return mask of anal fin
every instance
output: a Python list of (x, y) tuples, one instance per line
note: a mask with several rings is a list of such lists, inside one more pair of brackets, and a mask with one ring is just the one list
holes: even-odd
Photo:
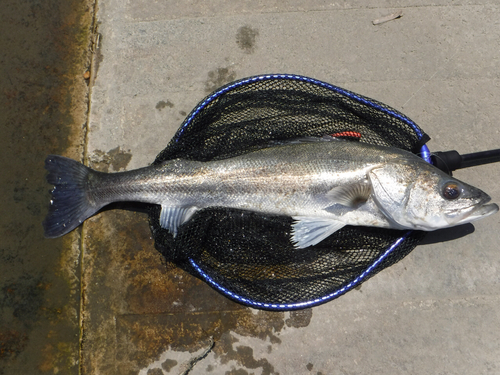
[(198, 209), (198, 208), (194, 206), (186, 207), (173, 207), (162, 205), (160, 216), (160, 226), (166, 229), (175, 237), (178, 231), (178, 227), (189, 220), (192, 216)]
[(346, 225), (342, 222), (328, 218), (318, 217), (306, 217), (298, 216), (292, 218), (297, 221), (292, 226), (292, 241), (297, 248), (303, 248), (317, 244)]

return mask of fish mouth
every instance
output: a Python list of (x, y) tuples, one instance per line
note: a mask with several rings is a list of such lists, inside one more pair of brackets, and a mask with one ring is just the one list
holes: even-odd
[(470, 222), (489, 216), (499, 211), (499, 207), (496, 203), (492, 203), (490, 204), (485, 204), (480, 206), (471, 212), (466, 218), (467, 221)]
[(464, 224), (478, 220), (484, 218), (493, 214), (499, 211), (499, 206), (494, 203), (487, 204), (491, 199), (488, 195), (484, 194), (484, 196), (480, 198), (475, 200), (472, 204), (467, 207), (460, 210), (462, 214), (455, 216), (455, 219), (451, 219), (452, 215), (454, 217), (453, 210), (448, 211), (447, 214), (451, 218), (450, 223), (454, 222), (452, 225)]

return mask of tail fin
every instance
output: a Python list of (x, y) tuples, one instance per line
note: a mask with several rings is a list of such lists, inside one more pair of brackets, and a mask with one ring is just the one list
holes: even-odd
[(50, 204), (49, 211), (43, 223), (44, 229), (44, 234), (46, 238), (55, 238), (66, 234), (80, 225), (83, 221), (97, 212), (99, 208), (89, 202), (87, 196), (86, 188), (89, 174), (93, 172), (91, 169), (76, 161), (61, 156), (53, 155), (49, 155), (45, 161), (45, 168), (48, 170), (47, 181), (55, 187), (51, 190), (52, 197)]

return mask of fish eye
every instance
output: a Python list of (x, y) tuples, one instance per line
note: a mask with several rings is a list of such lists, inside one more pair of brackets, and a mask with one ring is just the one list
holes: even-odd
[(444, 185), (442, 194), (444, 198), (451, 200), (458, 199), (461, 194), (461, 189), (457, 184), (453, 182), (449, 182)]

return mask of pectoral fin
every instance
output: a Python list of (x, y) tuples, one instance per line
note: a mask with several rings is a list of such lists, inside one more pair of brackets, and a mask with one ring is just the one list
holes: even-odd
[(188, 221), (197, 210), (198, 208), (193, 206), (189, 207), (171, 207), (162, 205), (160, 216), (160, 226), (163, 228), (168, 229), (171, 234), (175, 237), (179, 226)]
[(352, 184), (338, 186), (332, 189), (327, 193), (327, 197), (331, 202), (333, 204), (340, 204), (347, 207), (355, 208), (367, 201), (371, 193), (372, 189), (371, 183), (367, 180), (363, 180)]
[(297, 221), (292, 226), (292, 241), (297, 248), (303, 248), (317, 244), (335, 232), (342, 228), (345, 224), (339, 221), (320, 217), (294, 217), (292, 218)]

